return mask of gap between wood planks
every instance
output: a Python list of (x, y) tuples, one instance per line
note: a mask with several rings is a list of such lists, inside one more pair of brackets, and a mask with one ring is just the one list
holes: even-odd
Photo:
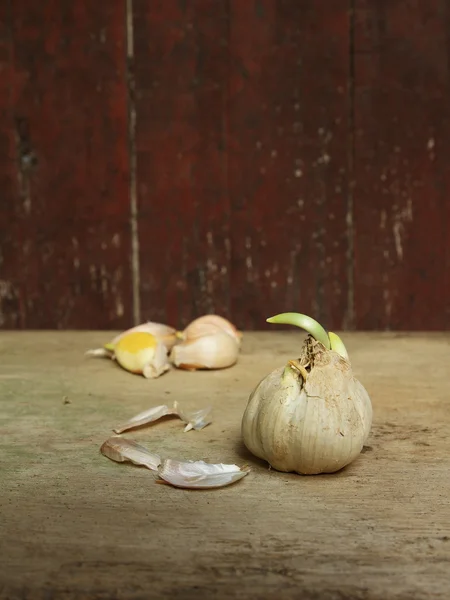
[(354, 131), (355, 119), (355, 108), (354, 104), (355, 90), (355, 72), (354, 49), (355, 25), (355, 0), (349, 0), (349, 8), (348, 12), (349, 24), (349, 45), (348, 49), (349, 61), (348, 86), (348, 139), (347, 162), (348, 179), (347, 202), (346, 220), (347, 228), (347, 278), (348, 282), (347, 297), (347, 308), (344, 318), (344, 327), (348, 330), (354, 329), (355, 325), (354, 310), (354, 217), (353, 213), (354, 207), (354, 186), (353, 182), (355, 147), (355, 135)]
[(130, 217), (131, 239), (131, 260), (132, 282), (133, 308), (133, 319), (135, 326), (141, 322), (140, 289), (139, 233), (138, 228), (138, 207), (136, 183), (136, 118), (135, 95), (134, 56), (133, 2), (133, 0), (126, 0), (126, 38), (127, 42), (126, 53), (126, 67), (128, 99), (128, 138), (130, 169)]

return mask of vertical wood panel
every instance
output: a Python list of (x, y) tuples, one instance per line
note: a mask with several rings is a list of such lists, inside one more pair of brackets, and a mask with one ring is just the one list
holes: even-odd
[(0, 140), (1, 163), (0, 244), (1, 254), (0, 277), (0, 325), (4, 327), (42, 328), (117, 328), (131, 323), (131, 290), (129, 270), (130, 239), (129, 226), (125, 47), (126, 39), (124, 3), (52, 1), (43, 3), (16, 0), (1, 3), (0, 59), (1, 71), (0, 113), (2, 134)]
[(231, 0), (231, 57), (229, 139), (229, 175), (232, 218), (231, 307), (241, 326), (252, 329), (266, 329), (265, 319), (273, 313), (293, 310), (308, 313), (329, 327), (340, 328), (346, 323), (351, 293), (348, 280), (347, 257), (349, 252), (347, 227), (348, 195), (349, 39), (348, 0), (331, 0), (323, 3), (304, 0)]
[(225, 142), (227, 85), (228, 19), (226, 0), (206, 0), (151, 2), (134, 0), (134, 15), (136, 114), (137, 189), (139, 218), (140, 272), (142, 317), (169, 322), (179, 326), (202, 313), (214, 311), (227, 316), (229, 304), (229, 210), (227, 190), (227, 160)]
[(450, 170), (448, 166), (450, 151), (450, 9), (447, 0), (380, 0), (374, 3), (367, 0), (355, 0), (355, 280), (356, 328), (362, 329), (437, 329), (449, 327), (450, 276), (449, 271), (450, 246), (449, 227)]

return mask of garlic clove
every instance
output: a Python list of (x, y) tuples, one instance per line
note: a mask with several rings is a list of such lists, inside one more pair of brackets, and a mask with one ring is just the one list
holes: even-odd
[(171, 351), (170, 356), (171, 362), (178, 368), (188, 370), (211, 369), (218, 369), (230, 367), (236, 363), (239, 355), (239, 345), (235, 338), (224, 332), (222, 331), (216, 333), (188, 340), (174, 346)]
[(144, 447), (132, 440), (113, 436), (104, 442), (100, 449), (101, 453), (108, 458), (116, 462), (130, 462), (137, 465), (146, 467), (151, 470), (156, 471), (161, 463), (161, 459), (159, 455), (150, 452)]
[(189, 461), (185, 462), (169, 459), (164, 459), (158, 469), (158, 474), (160, 478), (176, 487), (183, 488), (192, 488), (203, 489), (223, 487), (232, 484), (246, 476), (250, 470), (247, 466), (242, 468), (234, 464), (213, 464), (202, 461)]
[(238, 331), (236, 327), (228, 320), (218, 315), (210, 314), (196, 318), (181, 332), (179, 332), (178, 337), (183, 340), (191, 340), (216, 333), (221, 331), (226, 333), (233, 337), (240, 346), (242, 338), (242, 332)]
[(125, 331), (115, 337), (107, 346), (108, 346), (113, 348), (119, 340), (130, 333), (149, 333), (155, 336), (158, 341), (162, 342), (167, 349), (169, 351), (177, 341), (176, 329), (167, 325), (161, 323), (149, 321), (136, 326)]
[(209, 407), (191, 412), (183, 411), (176, 400), (171, 408), (166, 405), (157, 406), (141, 412), (120, 426), (114, 429), (115, 433), (119, 434), (131, 429), (139, 427), (156, 421), (165, 416), (172, 415), (178, 416), (186, 425), (184, 431), (186, 432), (192, 429), (201, 430), (212, 422), (210, 415), (211, 411), (211, 407)]
[(115, 347), (122, 338), (132, 333), (148, 333), (153, 335), (158, 341), (162, 343), (169, 353), (171, 349), (177, 342), (177, 333), (175, 328), (156, 322), (146, 322), (134, 327), (130, 328), (114, 337), (110, 342), (104, 344), (103, 348), (98, 348), (87, 350), (85, 354), (87, 356), (112, 358), (114, 353)]
[(134, 374), (141, 374), (147, 378), (157, 378), (170, 369), (170, 367), (165, 346), (152, 334), (145, 332), (132, 332), (120, 338), (118, 342), (114, 344), (114, 357), (122, 368)]

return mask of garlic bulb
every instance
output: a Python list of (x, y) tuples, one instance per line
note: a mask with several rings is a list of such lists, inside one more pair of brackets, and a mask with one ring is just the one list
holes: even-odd
[(235, 338), (222, 331), (188, 340), (174, 346), (170, 354), (170, 359), (176, 367), (187, 370), (210, 369), (218, 369), (230, 367), (237, 362), (239, 351), (239, 345)]
[(209, 314), (200, 317), (192, 321), (183, 331), (178, 333), (178, 337), (183, 340), (192, 340), (204, 336), (220, 332), (224, 332), (228, 334), (236, 340), (239, 345), (241, 342), (242, 336), (242, 332), (238, 331), (236, 327), (229, 321), (223, 317), (213, 314)]
[(168, 359), (166, 347), (154, 335), (144, 332), (133, 332), (120, 337), (119, 341), (114, 344), (114, 353), (113, 357), (121, 367), (134, 374), (141, 374), (147, 378), (154, 378), (158, 377), (170, 369), (170, 365)]
[(276, 470), (304, 474), (332, 473), (341, 469), (353, 461), (360, 453), (368, 437), (372, 421), (372, 407), (369, 395), (363, 386), (354, 376), (345, 346), (336, 334), (328, 334), (318, 323), (306, 316), (293, 313), (286, 313), (267, 320), (273, 323), (286, 323), (298, 325), (310, 332), (303, 346), (299, 360), (290, 360), (287, 365), (274, 370), (259, 383), (251, 394), (242, 419), (242, 434), (245, 445), (255, 456), (265, 460)]

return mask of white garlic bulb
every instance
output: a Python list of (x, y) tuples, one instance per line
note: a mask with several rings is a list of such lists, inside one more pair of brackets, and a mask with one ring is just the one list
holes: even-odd
[[(341, 469), (353, 461), (360, 453), (368, 437), (372, 421), (372, 407), (369, 395), (361, 383), (355, 378), (343, 342), (334, 334), (329, 336), (327, 344), (330, 349), (311, 335), (306, 339), (299, 359), (290, 361), (286, 366), (275, 369), (258, 384), (251, 394), (242, 419), (242, 434), (245, 445), (255, 456), (265, 460), (276, 470), (304, 474), (332, 473)], [(298, 315), (295, 323), (291, 320), (293, 312), (268, 320), (273, 322), (299, 324)], [(319, 330), (315, 325), (311, 328), (325, 342), (323, 329)], [(332, 343), (339, 351), (331, 349)]]
[(230, 367), (236, 363), (239, 352), (239, 346), (237, 340), (223, 331), (220, 331), (209, 335), (206, 335), (185, 341), (174, 346), (171, 351), (170, 355), (170, 359), (177, 368), (188, 370), (211, 369), (218, 369)]

